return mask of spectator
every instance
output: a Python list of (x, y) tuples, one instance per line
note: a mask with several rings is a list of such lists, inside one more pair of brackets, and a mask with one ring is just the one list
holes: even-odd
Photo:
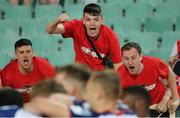
[(89, 80), (88, 79), (86, 90), (86, 100), (89, 102), (86, 102), (81, 105), (74, 105), (74, 104), (68, 107), (68, 105), (65, 106), (61, 101), (57, 102), (60, 104), (52, 104), (48, 99), (44, 98), (39, 99), (36, 105), (37, 105), (38, 110), (45, 114), (45, 115), (55, 117), (104, 117), (134, 117), (136, 118), (136, 115), (128, 109), (124, 109), (118, 104), (120, 88), (118, 83), (119, 79), (118, 75), (113, 71), (99, 71), (101, 72), (97, 72), (93, 73)]
[(57, 82), (58, 83), (62, 84), (65, 89), (67, 93), (68, 94), (74, 96), (79, 100), (84, 100), (84, 93), (87, 81), (89, 80), (91, 70), (90, 72), (90, 68), (89, 70), (88, 66), (81, 64), (75, 64), (71, 65), (67, 65), (62, 67), (58, 67), (56, 68), (57, 70), (57, 74), (55, 78)]
[(42, 80), (50, 78), (54, 76), (55, 76), (55, 70), (54, 68), (47, 60), (40, 57), (34, 56), (34, 52), (32, 48), (32, 44), (30, 40), (26, 39), (19, 39), (15, 44), (15, 54), (17, 58), (18, 59), (15, 59), (4, 67), (4, 68), (1, 72), (2, 87), (10, 87), (16, 90), (22, 94), (24, 102), (28, 102), (29, 100), (29, 94), (31, 91), (31, 86), (37, 83)]
[(10, 4), (10, 5), (15, 6), (23, 4), (27, 6), (30, 6), (32, 4), (32, 0), (9, 0)]
[[(125, 88), (136, 85), (140, 86), (144, 86), (144, 88), (148, 91), (151, 96), (151, 105), (156, 104), (157, 104), (156, 110), (159, 112), (167, 112), (169, 108), (170, 113), (174, 113), (179, 104), (179, 96), (177, 90), (176, 84), (175, 75), (171, 69), (170, 67), (159, 59), (154, 57), (142, 56), (141, 52), (141, 48), (138, 43), (132, 42), (130, 42), (126, 44), (120, 49), (122, 50), (123, 60), (124, 64), (118, 69), (119, 74), (122, 78), (121, 85), (124, 89)], [(166, 79), (169, 87), (171, 91), (170, 94), (172, 93), (172, 98), (172, 100), (169, 100), (171, 97), (171, 95), (165, 93), (166, 90), (159, 78)], [(172, 101), (168, 108), (168, 101)]]
[[(23, 118), (28, 117), (28, 118), (33, 117), (41, 117), (43, 114), (37, 110), (36, 105), (37, 104), (36, 99), (43, 97), (41, 98), (47, 98), (54, 94), (59, 93), (64, 93), (64, 91), (63, 87), (59, 84), (58, 84), (53, 80), (44, 80), (37, 84), (32, 87), (31, 98), (30, 102), (24, 105), (24, 107), (18, 110), (15, 115), (15, 118), (20, 118), (25, 117)], [(59, 103), (54, 103), (57, 101), (52, 101), (53, 103), (57, 104)]]
[(125, 89), (124, 88), (123, 95), (124, 93), (123, 99), (124, 103), (128, 105), (137, 115), (139, 117), (149, 117), (150, 115), (149, 111), (150, 101), (151, 98), (148, 92), (141, 86), (133, 86), (129, 87)]
[(14, 117), (15, 112), (20, 108), (23, 106), (23, 99), (21, 95), (16, 91), (10, 88), (6, 87), (2, 88), (0, 90), (0, 117)]
[[(102, 62), (102, 60), (104, 57), (109, 55), (114, 65), (115, 69), (117, 69), (121, 64), (121, 54), (120, 47), (117, 36), (116, 35), (110, 28), (104, 25), (103, 24), (103, 20), (100, 6), (94, 3), (92, 3), (85, 6), (83, 12), (83, 19), (81, 20), (76, 20), (76, 19), (68, 21), (69, 16), (68, 15), (64, 13), (59, 16), (56, 21), (51, 22), (47, 27), (46, 30), (49, 34), (62, 34), (62, 36), (66, 38), (68, 37), (72, 37), (74, 41), (75, 58), (75, 62), (79, 62), (88, 65), (91, 69), (96, 70), (102, 70), (105, 68)], [(100, 55), (98, 56), (95, 50), (91, 45), (89, 41), (89, 40), (93, 42), (92, 43), (96, 49), (99, 54)], [(98, 57), (100, 56), (102, 57), (103, 58)]]

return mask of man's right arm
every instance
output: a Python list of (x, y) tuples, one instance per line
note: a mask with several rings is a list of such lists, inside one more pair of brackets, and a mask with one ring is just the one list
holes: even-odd
[(50, 34), (60, 34), (64, 33), (65, 29), (63, 25), (61, 24), (64, 22), (68, 20), (69, 18), (70, 17), (66, 14), (64, 13), (62, 14), (54, 21), (49, 24), (46, 28), (46, 32), (48, 32)]

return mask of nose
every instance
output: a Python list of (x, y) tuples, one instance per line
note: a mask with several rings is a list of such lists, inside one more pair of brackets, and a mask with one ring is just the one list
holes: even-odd
[(94, 26), (95, 22), (94, 21), (90, 21), (90, 25), (93, 26)]
[(130, 59), (128, 62), (129, 65), (132, 65), (133, 64), (133, 60)]

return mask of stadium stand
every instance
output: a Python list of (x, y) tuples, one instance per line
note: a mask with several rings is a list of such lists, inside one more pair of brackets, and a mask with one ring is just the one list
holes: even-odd
[[(114, 28), (114, 30), (117, 34), (119, 38), (121, 45), (129, 41), (135, 41), (139, 43), (142, 47), (145, 54), (150, 55), (161, 57), (162, 59), (167, 60), (173, 44), (179, 38), (180, 24), (180, 15), (178, 11), (180, 4), (180, 0), (152, 0), (148, 1), (144, 0), (105, 0), (108, 2), (104, 2), (104, 0), (97, 0), (102, 7), (103, 14), (104, 18), (104, 24), (106, 24), (112, 28)], [(0, 0), (0, 9), (1, 15), (0, 24), (1, 44), (0, 42), (1, 55), (8, 55), (11, 59), (13, 56), (13, 54), (9, 53), (12, 49), (8, 47), (12, 47), (11, 43), (21, 37), (27, 37), (31, 39), (34, 45), (35, 50), (37, 55), (43, 56), (49, 59), (55, 65), (69, 63), (73, 63), (74, 53), (71, 44), (68, 43), (73, 41), (71, 40), (65, 40), (61, 37), (57, 36), (48, 36), (46, 32), (45, 33), (45, 28), (49, 22), (56, 18), (60, 14), (65, 11), (70, 15), (70, 19), (82, 17), (82, 10), (84, 6), (84, 1), (79, 0), (74, 4), (73, 0), (65, 0), (65, 4), (63, 8), (59, 5), (44, 5), (36, 4), (35, 9), (35, 17), (32, 17), (32, 7), (22, 6), (10, 6), (7, 0)], [(5, 59), (0, 59), (1, 67), (6, 63)], [(58, 62), (59, 58), (65, 58), (62, 62)], [(61, 44), (58, 43), (59, 40), (63, 40)], [(66, 51), (70, 48), (70, 52)], [(7, 39), (9, 42), (5, 43)], [(68, 57), (69, 54), (72, 55)]]

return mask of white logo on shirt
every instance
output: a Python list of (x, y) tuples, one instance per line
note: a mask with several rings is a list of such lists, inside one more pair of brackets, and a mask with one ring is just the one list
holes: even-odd
[(148, 91), (153, 90), (155, 88), (156, 84), (155, 82), (154, 84), (148, 85), (150, 86), (145, 86), (144, 88)]
[[(85, 53), (91, 55), (93, 57), (98, 58), (98, 57), (95, 51), (92, 49), (84, 47), (81, 46), (81, 50)], [(105, 54), (100, 54), (102, 58), (105, 57)]]

